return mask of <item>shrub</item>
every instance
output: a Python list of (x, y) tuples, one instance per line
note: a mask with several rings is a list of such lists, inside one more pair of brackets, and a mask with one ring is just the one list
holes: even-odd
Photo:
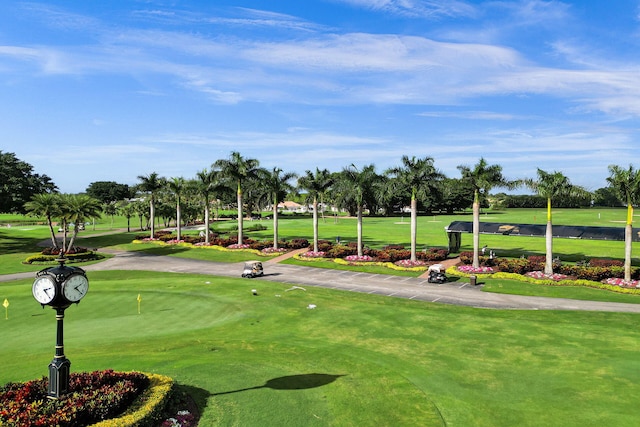
[(500, 271), (519, 274), (524, 274), (529, 271), (529, 260), (521, 258), (518, 259), (500, 258), (496, 261), (496, 265)]
[(124, 411), (150, 384), (148, 377), (141, 373), (120, 373), (109, 370), (89, 373), (74, 373), (70, 375), (69, 393), (55, 400), (47, 399), (48, 378), (22, 383), (8, 383), (0, 389), (0, 425), (55, 425), (61, 427), (92, 424), (104, 419), (111, 418)]
[(345, 258), (346, 256), (353, 255), (357, 254), (357, 248), (352, 246), (342, 245), (333, 245), (327, 253), (327, 257), (332, 258)]
[(592, 259), (588, 262), (588, 266), (593, 267), (610, 267), (615, 266), (620, 267), (625, 266), (623, 262), (619, 260), (603, 259)]
[(448, 251), (445, 249), (434, 248), (430, 248), (429, 250), (422, 252), (416, 253), (416, 258), (423, 261), (429, 262), (442, 261), (446, 259), (448, 255)]

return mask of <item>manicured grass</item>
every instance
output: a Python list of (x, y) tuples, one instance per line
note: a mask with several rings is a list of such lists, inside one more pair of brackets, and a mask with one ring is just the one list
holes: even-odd
[(556, 298), (563, 298), (580, 300), (627, 303), (640, 304), (640, 295), (631, 295), (580, 286), (559, 286), (541, 285), (522, 281), (499, 279), (479, 279), (484, 284), (483, 291), (488, 292), (532, 296), (538, 296)]
[[(74, 372), (98, 369), (139, 370), (170, 375), (195, 396), (204, 414), (200, 426), (259, 425), (350, 426), (354, 425), (435, 426), (545, 426), (637, 426), (637, 385), (640, 381), (640, 364), (636, 355), (640, 338), (640, 317), (631, 314), (486, 310), (442, 305), (317, 288), (287, 291), (289, 284), (195, 275), (129, 271), (90, 273), (91, 286), (86, 299), (65, 311), (65, 351)], [(42, 308), (30, 297), (30, 280), (0, 283), (0, 300), (9, 299), (8, 320), (1, 319), (0, 384), (46, 376), (55, 345), (55, 311)], [(137, 294), (141, 294), (141, 314), (137, 314)], [(251, 287), (259, 290), (259, 296), (251, 295)]]

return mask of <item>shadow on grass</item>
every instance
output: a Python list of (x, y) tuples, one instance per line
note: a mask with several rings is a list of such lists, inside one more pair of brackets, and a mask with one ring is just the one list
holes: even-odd
[(211, 394), (214, 396), (229, 394), (264, 388), (270, 388), (276, 390), (298, 390), (315, 388), (327, 385), (333, 382), (344, 375), (337, 375), (313, 373), (279, 377), (268, 380), (264, 385), (229, 391), (216, 393)]

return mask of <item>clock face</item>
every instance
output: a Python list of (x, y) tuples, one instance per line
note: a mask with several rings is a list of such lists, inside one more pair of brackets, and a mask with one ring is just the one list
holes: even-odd
[(32, 292), (34, 297), (39, 303), (44, 304), (49, 304), (56, 296), (56, 285), (55, 281), (52, 277), (44, 275), (46, 276), (41, 276), (35, 279), (32, 288)]
[(84, 275), (80, 274), (71, 274), (65, 281), (62, 286), (62, 290), (64, 297), (68, 300), (72, 302), (77, 302), (81, 300), (87, 293), (89, 284), (88, 279)]

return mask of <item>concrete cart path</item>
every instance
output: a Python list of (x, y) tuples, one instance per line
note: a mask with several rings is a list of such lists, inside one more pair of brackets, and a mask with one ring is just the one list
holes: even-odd
[[(537, 310), (571, 310), (640, 313), (640, 304), (633, 304), (574, 300), (557, 298), (535, 297), (481, 292), (481, 286), (471, 286), (467, 283), (455, 282), (443, 284), (429, 284), (425, 278), (417, 278), (336, 270), (281, 264), (267, 263), (265, 267), (265, 276), (247, 280), (247, 287), (259, 289), (260, 281), (266, 280), (304, 287), (311, 286), (433, 302), (483, 308)], [(105, 270), (142, 270), (200, 274), (240, 278), (244, 263), (220, 263), (173, 257), (152, 255), (136, 252), (117, 252), (114, 257), (99, 263), (83, 267), (87, 272)], [(0, 281), (34, 277), (34, 272), (5, 275), (0, 276)]]

